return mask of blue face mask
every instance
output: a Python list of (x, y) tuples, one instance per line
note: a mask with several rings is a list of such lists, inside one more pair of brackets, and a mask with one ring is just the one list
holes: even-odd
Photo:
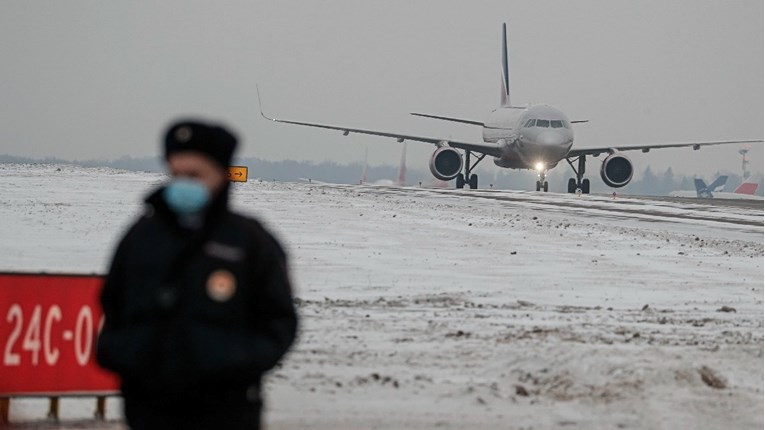
[(199, 181), (187, 178), (178, 178), (172, 180), (166, 187), (163, 192), (164, 199), (168, 206), (178, 215), (192, 215), (200, 212), (210, 203), (210, 191)]

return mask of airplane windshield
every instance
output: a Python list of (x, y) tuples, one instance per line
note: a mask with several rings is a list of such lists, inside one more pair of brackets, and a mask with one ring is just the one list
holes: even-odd
[(559, 128), (563, 127), (562, 121), (558, 120), (552, 120), (551, 123), (551, 127), (554, 128)]
[(536, 120), (534, 119), (529, 119), (525, 124), (524, 126), (527, 127), (533, 127)]
[(544, 120), (538, 119), (536, 122), (536, 126), (538, 127), (542, 127), (546, 128), (550, 126), (550, 121), (548, 120)]

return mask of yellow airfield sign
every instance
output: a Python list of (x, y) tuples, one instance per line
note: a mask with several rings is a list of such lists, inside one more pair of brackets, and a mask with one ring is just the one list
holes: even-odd
[(248, 175), (248, 167), (244, 166), (230, 166), (228, 169), (228, 179), (232, 182), (246, 182)]

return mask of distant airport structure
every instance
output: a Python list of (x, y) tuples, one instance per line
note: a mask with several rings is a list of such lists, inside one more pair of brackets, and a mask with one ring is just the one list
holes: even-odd
[(631, 160), (622, 152), (639, 150), (646, 153), (653, 149), (688, 147), (699, 150), (702, 146), (741, 143), (761, 143), (763, 140), (743, 140), (627, 145), (616, 145), (608, 147), (573, 147), (574, 133), (572, 124), (585, 122), (589, 120), (571, 120), (560, 110), (548, 104), (520, 106), (511, 103), (506, 28), (504, 23), (502, 27), (501, 78), (500, 107), (491, 111), (485, 122), (430, 114), (416, 113), (412, 115), (478, 126), (482, 128), (483, 141), (472, 143), (434, 137), (429, 137), (272, 118), (265, 115), (261, 107), (261, 114), (264, 118), (276, 122), (341, 131), (345, 136), (355, 133), (394, 138), (400, 142), (413, 141), (428, 143), (437, 146), (428, 165), (433, 176), (442, 181), (456, 180), (456, 188), (463, 188), (466, 184), (472, 189), (478, 188), (478, 176), (472, 171), (487, 156), (492, 156), (495, 165), (503, 168), (535, 170), (538, 174), (536, 190), (549, 191), (545, 173), (563, 161), (570, 165), (575, 177), (569, 178), (567, 190), (571, 194), (578, 190), (586, 194), (590, 192), (590, 180), (584, 177), (587, 156), (595, 157), (606, 154), (600, 166), (600, 176), (605, 184), (613, 188), (623, 187), (631, 181), (634, 170)]
[(747, 145), (743, 147), (738, 151), (742, 158), (742, 176), (745, 181), (751, 176), (751, 172), (748, 169), (749, 161), (747, 155), (751, 149), (751, 145)]

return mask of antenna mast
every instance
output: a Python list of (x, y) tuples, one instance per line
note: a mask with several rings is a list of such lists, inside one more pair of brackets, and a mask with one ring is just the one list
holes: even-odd
[(747, 155), (751, 148), (751, 146), (746, 146), (738, 150), (742, 157), (742, 177), (745, 181), (751, 176), (751, 172), (748, 169), (749, 161)]

